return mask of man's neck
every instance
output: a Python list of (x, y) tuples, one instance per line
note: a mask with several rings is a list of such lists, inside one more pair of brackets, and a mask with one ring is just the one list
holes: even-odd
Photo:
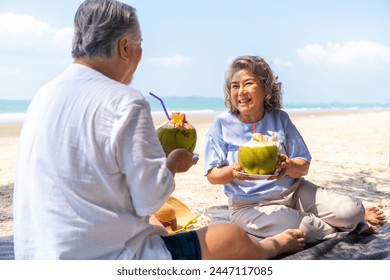
[(95, 70), (110, 78), (119, 82), (121, 82), (121, 77), (119, 76), (119, 72), (117, 71), (117, 67), (115, 67), (115, 63), (114, 59), (98, 58), (78, 58), (74, 60), (74, 63), (80, 64)]

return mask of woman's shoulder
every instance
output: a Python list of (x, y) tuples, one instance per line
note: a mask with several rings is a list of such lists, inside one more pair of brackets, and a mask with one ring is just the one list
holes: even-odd
[(214, 119), (214, 123), (217, 122), (224, 122), (228, 120), (231, 121), (237, 118), (229, 111), (225, 111), (227, 112), (223, 112), (217, 115)]
[(209, 131), (219, 131), (223, 130), (227, 123), (228, 124), (233, 124), (235, 116), (228, 111), (219, 114), (213, 119), (210, 126)]
[(285, 111), (281, 109), (273, 109), (268, 113), (270, 114), (274, 117), (280, 118), (280, 119), (284, 120), (286, 119), (290, 119), (289, 114)]
[(217, 119), (223, 119), (232, 118), (234, 115), (229, 111), (225, 111), (217, 115)]

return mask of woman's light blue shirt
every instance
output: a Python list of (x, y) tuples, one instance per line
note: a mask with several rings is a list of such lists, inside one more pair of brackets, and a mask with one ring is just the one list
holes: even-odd
[[(205, 144), (205, 169), (206, 175), (213, 167), (220, 167), (233, 164), (238, 161), (238, 150), (240, 145), (249, 141), (253, 134), (253, 124), (242, 123), (236, 116), (229, 112), (224, 112), (215, 119), (206, 135)], [(275, 109), (265, 113), (264, 117), (256, 123), (256, 131), (265, 135), (269, 135), (267, 131), (282, 132), (285, 137), (280, 153), (286, 154), (290, 158), (300, 158), (305, 160), (310, 163), (311, 156), (305, 143), (302, 137), (286, 112)], [(224, 185), (224, 191), (227, 196), (232, 199), (252, 201), (257, 201), (270, 199), (274, 198), (292, 186), (296, 179), (290, 177), (286, 175), (280, 179), (268, 181), (267, 179), (241, 181), (243, 180), (234, 179), (230, 182)]]

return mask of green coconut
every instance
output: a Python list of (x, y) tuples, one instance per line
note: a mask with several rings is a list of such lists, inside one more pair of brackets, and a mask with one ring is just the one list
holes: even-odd
[(197, 133), (195, 127), (186, 121), (179, 126), (173, 122), (173, 124), (168, 121), (157, 128), (157, 132), (158, 138), (167, 157), (173, 149), (183, 148), (191, 152), (193, 152), (196, 146), (197, 138)]
[(246, 173), (251, 174), (257, 174), (261, 175), (272, 174), (274, 173), (279, 160), (279, 152), (277, 147), (273, 143), (267, 142), (259, 142), (251, 140), (239, 147), (238, 156), (238, 160), (241, 166)]

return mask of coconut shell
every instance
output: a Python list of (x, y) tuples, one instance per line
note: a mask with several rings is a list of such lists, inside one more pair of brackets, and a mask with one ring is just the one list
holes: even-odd
[(191, 152), (193, 152), (196, 146), (197, 138), (197, 133), (195, 127), (188, 122), (184, 124), (182, 128), (178, 128), (171, 124), (167, 121), (159, 127), (157, 128), (157, 132), (158, 138), (167, 157), (170, 152), (174, 150), (174, 149), (183, 148)]

